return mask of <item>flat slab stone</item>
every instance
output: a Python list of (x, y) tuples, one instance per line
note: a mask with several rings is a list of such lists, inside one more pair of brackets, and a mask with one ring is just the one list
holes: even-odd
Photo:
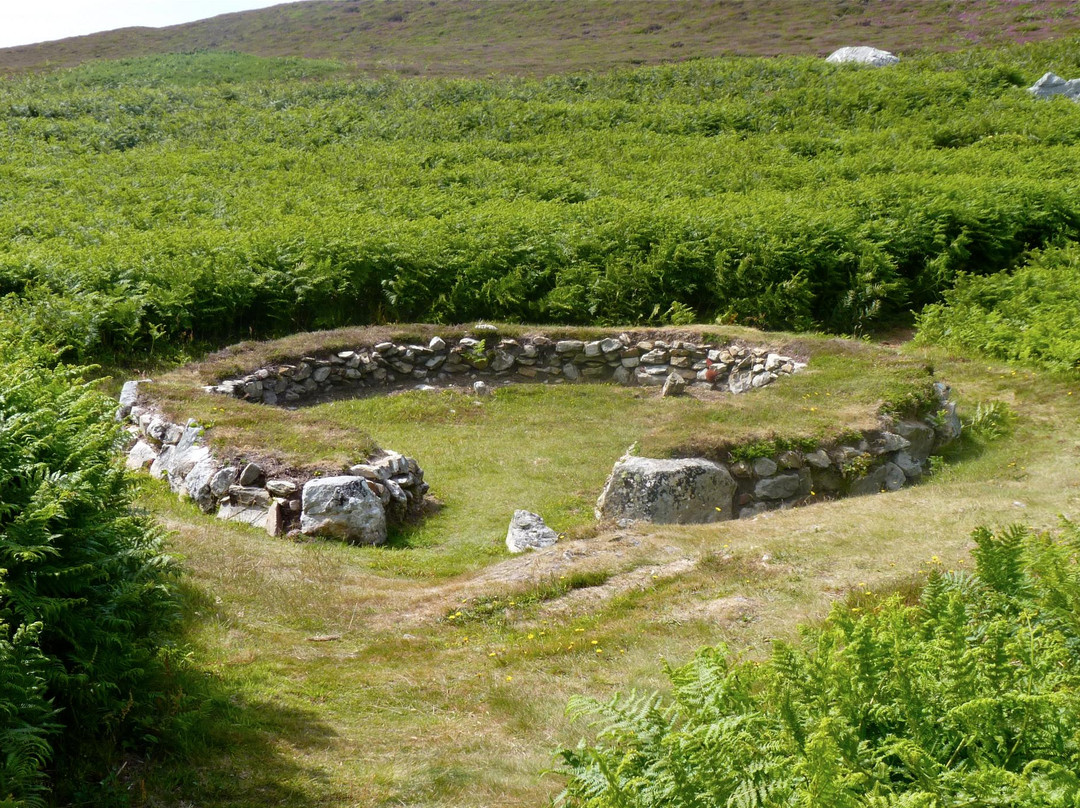
[(668, 460), (634, 457), (627, 457), (616, 463), (596, 506), (596, 516), (600, 519), (632, 519), (664, 524), (687, 524), (717, 522), (733, 518), (733, 501), (736, 484), (726, 468), (705, 459)]
[(225, 503), (220, 506), (216, 517), (224, 521), (246, 524), (265, 530), (269, 508), (255, 505), (245, 505)]

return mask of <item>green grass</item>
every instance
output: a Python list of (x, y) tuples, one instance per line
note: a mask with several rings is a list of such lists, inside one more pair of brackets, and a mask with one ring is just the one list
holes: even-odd
[[(152, 804), (220, 806), (310, 805), (527, 806), (542, 804), (561, 789), (560, 779), (539, 773), (554, 765), (553, 749), (575, 743), (580, 731), (562, 713), (569, 696), (662, 687), (661, 658), (681, 663), (699, 646), (723, 640), (751, 659), (768, 653), (772, 637), (794, 639), (797, 622), (822, 617), (836, 598), (864, 599), (866, 592), (907, 591), (932, 567), (970, 567), (968, 534), (979, 524), (1054, 526), (1057, 513), (1080, 513), (1079, 405), (1065, 383), (1039, 372), (950, 355), (941, 349), (907, 348), (900, 355), (917, 367), (932, 361), (939, 375), (952, 383), (963, 413), (972, 414), (978, 402), (1004, 401), (1018, 414), (1010, 434), (970, 444), (926, 483), (893, 494), (842, 500), (719, 525), (646, 527), (568, 539), (549, 552), (508, 559), (496, 553), (468, 558), (467, 571), (450, 578), (430, 574), (451, 569), (428, 547), (357, 548), (333, 543), (291, 543), (206, 517), (158, 484), (145, 484), (142, 501), (168, 525), (189, 574), (189, 633), (193, 663), (210, 677), (199, 686), (216, 697), (196, 724), (207, 734), (200, 751), (134, 768)], [(477, 542), (468, 510), (446, 510), (441, 530), (447, 544)], [(557, 466), (534, 478), (536, 489), (572, 491), (563, 481), (576, 470)], [(440, 483), (468, 489), (474, 468), (449, 462)], [(564, 421), (536, 440), (571, 444), (578, 429)], [(487, 547), (500, 547), (505, 521), (493, 521)], [(500, 391), (492, 410), (520, 400)], [(466, 432), (493, 414), (471, 415)], [(595, 459), (597, 476), (608, 465)]]

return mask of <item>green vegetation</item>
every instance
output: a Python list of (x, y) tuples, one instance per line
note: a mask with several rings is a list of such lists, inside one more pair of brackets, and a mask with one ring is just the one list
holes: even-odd
[(1004, 359), (1033, 363), (1053, 370), (1075, 372), (1080, 369), (1080, 245), (1073, 243), (1036, 253), (1028, 263), (1012, 272), (983, 277), (963, 276), (952, 290), (946, 291), (944, 302), (925, 308), (919, 319), (919, 339), (926, 343), (939, 343)]
[(669, 671), (673, 693), (668, 701), (657, 695), (616, 697), (604, 705), (588, 698), (571, 701), (571, 712), (599, 715), (598, 743), (563, 752), (572, 779), (561, 804), (588, 807), (739, 805), (777, 806), (980, 805), (1066, 806), (1080, 800), (1080, 711), (1080, 634), (1078, 630), (1080, 529), (1068, 522), (1060, 539), (1014, 527), (995, 535), (984, 529), (975, 533), (977, 570), (973, 575), (933, 572), (917, 605), (908, 605), (901, 596), (837, 606), (821, 629), (810, 631), (800, 647), (778, 642), (767, 664), (739, 663), (723, 647), (704, 649), (689, 664)]
[(58, 773), (59, 793), (77, 801), (94, 800), (93, 782), (114, 769), (122, 756), (152, 744), (161, 731), (166, 690), (159, 655), (162, 644), (168, 642), (179, 610), (172, 591), (175, 568), (161, 553), (158, 531), (147, 518), (133, 515), (131, 483), (115, 462), (119, 428), (111, 419), (114, 404), (82, 382), (80, 369), (50, 368), (50, 356), (7, 342), (0, 347), (0, 748), (0, 805), (40, 806), (50, 786), (46, 771)]
[[(1080, 131), (1080, 108), (1066, 101), (1036, 102), (1021, 89), (1050, 67), (1068, 76), (1080, 71), (1074, 41), (909, 58), (894, 69), (871, 71), (797, 58), (722, 60), (537, 81), (273, 80), (249, 58), (194, 53), (7, 81), (0, 88), (0, 136), (7, 145), (0, 227), (0, 285), (8, 309), (83, 356), (123, 358), (235, 338), (375, 321), (496, 319), (531, 322), (600, 323), (727, 321), (774, 328), (864, 331), (936, 300), (962, 272), (985, 274), (1013, 267), (1029, 250), (1078, 235), (1080, 215), (1072, 174)], [(236, 81), (201, 80), (232, 58), (237, 59)]]

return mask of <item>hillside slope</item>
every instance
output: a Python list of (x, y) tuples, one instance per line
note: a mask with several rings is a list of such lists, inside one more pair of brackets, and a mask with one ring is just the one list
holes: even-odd
[(920, 49), (949, 50), (972, 44), (1042, 40), (1080, 31), (1080, 12), (1070, 0), (768, 0), (543, 0), (518, 3), (507, 0), (314, 0), (237, 13), (160, 29), (132, 28), (0, 50), (0, 72), (9, 73), (75, 65), (93, 59), (130, 57), (191, 50), (234, 50), (262, 56), (297, 56), (340, 59), (365, 72), (482, 77), (492, 73), (545, 74), (724, 55), (824, 54), (841, 45), (864, 42), (896, 51)]

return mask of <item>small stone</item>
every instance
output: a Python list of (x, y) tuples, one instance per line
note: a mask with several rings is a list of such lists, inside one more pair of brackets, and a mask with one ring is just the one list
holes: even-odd
[(806, 454), (805, 459), (808, 464), (815, 468), (820, 469), (828, 468), (831, 464), (831, 460), (828, 455), (824, 450), (819, 449), (813, 452)]
[(472, 388), (475, 395), (482, 397), (487, 396), (491, 394), (491, 389), (483, 380), (478, 380), (473, 383)]
[(296, 493), (299, 489), (296, 483), (286, 480), (268, 480), (265, 486), (268, 492), (273, 496), (286, 498)]
[(767, 371), (763, 371), (753, 376), (751, 383), (751, 387), (756, 389), (770, 384), (778, 378), (776, 374)]
[(434, 352), (443, 352), (446, 348), (446, 343), (444, 339), (438, 336), (433, 336), (427, 345), (428, 349)]
[(265, 529), (268, 512), (268, 507), (242, 505), (226, 502), (221, 505), (217, 513), (217, 518), (225, 521), (238, 522)]
[(896, 464), (889, 462), (884, 465), (885, 473), (884, 487), (888, 491), (897, 491), (907, 483), (907, 476), (903, 470)]
[(584, 347), (584, 342), (580, 340), (561, 340), (556, 343), (555, 349), (558, 354), (562, 354), (577, 353), (582, 351)]
[(923, 472), (923, 468), (922, 463), (913, 458), (907, 450), (901, 450), (896, 453), (893, 461), (897, 467), (901, 469), (907, 478), (914, 480), (921, 476)]
[(776, 462), (769, 458), (765, 457), (760, 457), (753, 460), (752, 465), (754, 474), (759, 477), (769, 477), (776, 473), (778, 467)]
[(510, 369), (515, 364), (515, 359), (513, 355), (503, 350), (496, 350), (494, 357), (491, 362), (491, 369), (496, 372), (501, 372)]
[(597, 357), (601, 355), (602, 351), (600, 341), (591, 341), (584, 344), (583, 349), (585, 357)]
[(729, 471), (735, 478), (745, 479), (752, 477), (754, 473), (752, 465), (746, 461), (741, 460), (730, 464)]
[(661, 391), (661, 397), (673, 397), (685, 394), (687, 384), (686, 380), (676, 373), (672, 373), (666, 378)]
[(240, 486), (252, 486), (256, 485), (262, 481), (264, 477), (263, 469), (255, 463), (248, 463), (242, 470), (238, 481)]
[(800, 476), (796, 473), (786, 473), (771, 477), (767, 477), (758, 481), (754, 489), (754, 495), (759, 499), (770, 499), (775, 500), (788, 498), (798, 493), (800, 486)]
[(870, 446), (870, 453), (877, 455), (886, 454), (908, 448), (911, 445), (909, 440), (897, 434), (886, 431), (880, 434), (877, 438), (873, 440)]
[(545, 524), (544, 520), (537, 514), (523, 510), (515, 510), (509, 526), (506, 538), (506, 546), (511, 553), (519, 553), (530, 549), (534, 550), (549, 547), (555, 544), (558, 539), (558, 534)]
[(753, 380), (753, 375), (750, 371), (732, 372), (728, 377), (728, 385), (729, 391), (733, 394), (741, 394), (751, 389)]
[(778, 463), (781, 468), (788, 469), (796, 469), (801, 468), (804, 464), (804, 458), (798, 451), (789, 450), (781, 453), (778, 458)]
[(152, 446), (144, 441), (140, 440), (131, 448), (124, 465), (130, 470), (148, 470), (157, 458), (158, 454)]
[(605, 354), (612, 354), (621, 351), (623, 348), (623, 344), (620, 339), (607, 338), (600, 341), (600, 349)]
[(254, 486), (235, 485), (230, 487), (228, 491), (230, 501), (235, 504), (246, 506), (256, 506), (264, 508), (269, 507), (271, 500), (270, 494), (263, 488)]
[(229, 466), (218, 471), (210, 481), (209, 486), (210, 493), (215, 500), (220, 500), (228, 491), (233, 484), (238, 471), (236, 467)]
[(571, 381), (575, 381), (580, 378), (581, 373), (577, 367), (572, 363), (569, 362), (563, 365), (562, 370), (564, 377)]

